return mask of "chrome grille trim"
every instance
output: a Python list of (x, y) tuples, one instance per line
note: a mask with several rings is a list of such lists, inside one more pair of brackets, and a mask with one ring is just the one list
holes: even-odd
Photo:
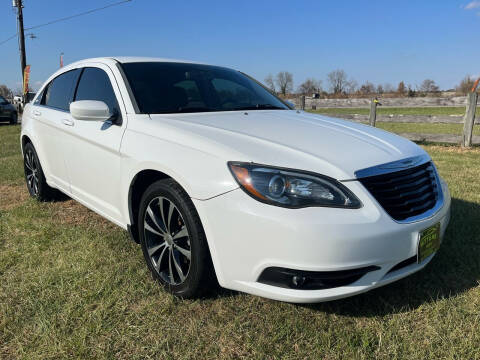
[(357, 179), (375, 199), (378, 203), (393, 220), (399, 223), (409, 223), (424, 220), (434, 215), (443, 206), (444, 198), (439, 176), (434, 164), (426, 154), (402, 160), (380, 165), (355, 172)]

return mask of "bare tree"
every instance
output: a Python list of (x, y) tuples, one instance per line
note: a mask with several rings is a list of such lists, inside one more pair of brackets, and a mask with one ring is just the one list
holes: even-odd
[(398, 84), (397, 91), (398, 93), (402, 95), (405, 94), (406, 90), (406, 87), (404, 81), (402, 81)]
[(313, 78), (308, 78), (299, 86), (298, 91), (299, 93), (304, 95), (309, 94), (318, 93), (322, 91), (322, 89), (321, 80), (317, 80)]
[(276, 92), (274, 80), (272, 74), (269, 74), (264, 80), (265, 84), (271, 91), (275, 93)]
[(358, 84), (356, 80), (352, 78), (347, 82), (345, 92), (348, 94), (352, 94), (356, 92), (358, 87)]
[(340, 94), (345, 92), (348, 87), (348, 84), (347, 75), (344, 70), (340, 69), (338, 69), (329, 73), (327, 76), (328, 81), (330, 85), (330, 89), (332, 93), (336, 94)]
[(429, 79), (425, 79), (421, 84), (419, 88), (420, 91), (427, 92), (437, 92), (439, 91), (439, 87), (436, 84), (434, 80)]
[(1, 86), (0, 84), (0, 95), (8, 99), (13, 98), (13, 94), (11, 90), (7, 86), (2, 84)]
[(375, 88), (374, 84), (373, 84), (368, 81), (367, 81), (360, 87), (359, 92), (362, 94), (370, 94), (375, 93)]
[(376, 90), (377, 94), (383, 94), (385, 92), (384, 87), (380, 84), (378, 85)]
[(383, 86), (384, 92), (387, 93), (392, 93), (394, 92), (394, 88), (392, 84), (390, 83), (385, 83)]
[(279, 90), (282, 95), (286, 95), (287, 93), (292, 91), (293, 87), (293, 76), (290, 72), (284, 71), (277, 73), (275, 81), (277, 86), (278, 86)]
[(474, 79), (469, 75), (468, 75), (463, 79), (462, 79), (460, 83), (456, 88), (457, 91), (461, 93), (466, 94), (471, 91), (472, 88), (474, 84)]

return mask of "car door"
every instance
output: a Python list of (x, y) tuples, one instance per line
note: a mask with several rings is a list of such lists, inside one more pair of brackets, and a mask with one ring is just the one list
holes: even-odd
[(69, 110), (69, 105), (73, 96), (73, 91), (80, 72), (79, 68), (61, 74), (52, 80), (44, 89), (42, 93), (30, 108), (30, 115), (34, 120), (34, 126), (36, 137), (40, 161), (49, 182), (68, 194), (70, 191), (68, 175), (64, 157), (66, 149), (66, 139), (65, 126), (64, 122), (70, 117)]
[(72, 195), (79, 200), (84, 202), (98, 212), (116, 222), (121, 222), (120, 173), (121, 160), (120, 155), (120, 144), (126, 125), (126, 115), (123, 102), (113, 73), (108, 66), (101, 64), (83, 68), (74, 96), (74, 101), (85, 100), (94, 100), (106, 102), (112, 114), (116, 112), (117, 116), (115, 121), (108, 120), (104, 122), (96, 121), (84, 121), (70, 118), (68, 149), (66, 153), (66, 159)]
[(5, 110), (8, 103), (4, 97), (0, 96), (0, 118), (6, 117), (7, 115)]

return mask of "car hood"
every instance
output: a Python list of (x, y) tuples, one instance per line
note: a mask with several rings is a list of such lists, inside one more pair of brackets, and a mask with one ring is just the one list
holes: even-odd
[(16, 108), (11, 104), (10, 103), (6, 104), (0, 105), (3, 109), (4, 110), (16, 110)]
[[(150, 115), (153, 119), (157, 118), (189, 133), (220, 145), (219, 151), (216, 156), (224, 157), (226, 161), (246, 161), (269, 165), (312, 171), (343, 180), (354, 178), (355, 171), (373, 166), (426, 153), (415, 144), (404, 138), (382, 130), (365, 125), (294, 110), (258, 110), (256, 111), (244, 111), (165, 115)], [(196, 146), (193, 142), (190, 146)]]

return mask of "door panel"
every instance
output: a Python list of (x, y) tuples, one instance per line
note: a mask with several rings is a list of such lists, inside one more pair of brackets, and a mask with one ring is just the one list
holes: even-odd
[[(119, 153), (121, 141), (126, 125), (126, 120), (120, 125), (116, 125), (109, 120), (104, 122), (78, 120), (71, 117), (64, 119), (63, 127), (68, 129), (69, 137), (66, 159), (72, 194), (106, 216), (121, 223), (120, 174), (121, 159)], [(109, 106), (111, 113), (117, 112), (122, 119), (126, 119), (124, 109), (119, 107), (121, 97), (112, 72), (107, 66), (98, 64), (93, 67), (86, 67), (81, 74), (75, 96), (75, 100), (98, 100), (103, 101)]]
[(68, 193), (70, 190), (67, 169), (64, 159), (65, 139), (65, 134), (61, 123), (61, 119), (65, 113), (61, 111), (34, 105), (31, 112), (32, 116), (35, 120), (35, 130), (43, 156), (40, 159), (42, 167), (48, 179), (51, 184)]
[(35, 121), (38, 141), (43, 155), (40, 159), (48, 180), (51, 184), (68, 193), (70, 192), (68, 174), (64, 156), (66, 149), (66, 134), (63, 126), (62, 119), (69, 117), (69, 105), (73, 97), (73, 91), (81, 70), (76, 69), (64, 73), (53, 79), (43, 92), (38, 102), (32, 105), (30, 114)]

